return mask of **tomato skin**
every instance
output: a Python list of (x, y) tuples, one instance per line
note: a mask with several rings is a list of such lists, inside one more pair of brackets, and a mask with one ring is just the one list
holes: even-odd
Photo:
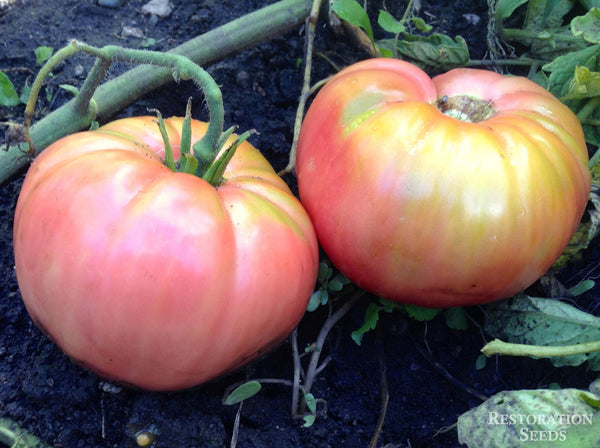
[[(306, 115), (299, 138), (296, 168), (300, 198), (315, 226), (320, 243), (334, 265), (358, 286), (388, 299), (429, 307), (448, 307), (483, 303), (515, 295), (537, 280), (561, 254), (580, 221), (588, 199), (590, 184), (588, 156), (581, 126), (572, 112), (543, 88), (522, 77), (507, 77), (483, 70), (457, 69), (431, 79), (418, 68), (402, 60), (370, 59), (346, 68), (331, 79), (315, 98)], [(468, 95), (492, 106), (493, 111), (481, 121), (469, 123), (440, 112), (445, 102), (456, 95)]]
[[(164, 147), (153, 116), (117, 120), (95, 131), (73, 134), (51, 145), (33, 163), (25, 179), (16, 208), (14, 226), (14, 245), (17, 276), (22, 297), (33, 320), (72, 358), (104, 377), (145, 389), (158, 390), (182, 389), (202, 383), (253, 359), (286, 337), (301, 319), (316, 281), (319, 248), (312, 225), (302, 206), (259, 152), (248, 143), (242, 143), (227, 167), (223, 182), (216, 188), (194, 175), (171, 172), (163, 163)], [(176, 160), (179, 155), (181, 118), (165, 120)], [(206, 132), (206, 124), (192, 121), (192, 142), (197, 140)]]

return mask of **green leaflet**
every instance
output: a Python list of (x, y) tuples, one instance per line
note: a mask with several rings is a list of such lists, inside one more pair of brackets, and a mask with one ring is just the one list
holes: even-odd
[[(543, 346), (550, 346), (573, 345), (600, 340), (600, 318), (584, 312), (559, 300), (531, 297), (521, 294), (511, 299), (496, 303), (488, 306), (485, 327), (485, 331), (493, 337), (510, 343)], [(577, 366), (587, 361), (591, 370), (600, 370), (600, 352), (549, 358), (556, 367), (567, 366)]]
[(584, 15), (574, 18), (571, 23), (571, 31), (574, 36), (582, 36), (585, 41), (595, 44), (600, 43), (600, 8), (594, 8)]
[(537, 446), (563, 448), (589, 448), (600, 447), (600, 397), (592, 392), (575, 389), (553, 390), (534, 390), (506, 391), (498, 393), (479, 406), (468, 411), (460, 416), (457, 423), (458, 437), (459, 442), (471, 448), (515, 448)]
[(224, 397), (222, 401), (224, 405), (234, 405), (239, 403), (250, 398), (255, 395), (260, 391), (262, 387), (259, 381), (249, 381), (240, 385)]
[(453, 39), (446, 35), (435, 33), (426, 37), (413, 35), (404, 32), (401, 39), (397, 41), (393, 39), (386, 39), (378, 41), (378, 45), (387, 50), (393, 52), (394, 44), (397, 44), (398, 53), (404, 57), (414, 61), (414, 63), (422, 67), (442, 70), (446, 70), (467, 64), (470, 58), (469, 51), (466, 42), (461, 36), (457, 36)]
[[(542, 67), (543, 72), (539, 72), (534, 78), (535, 81), (563, 100), (575, 114), (579, 114), (597, 92), (598, 74), (600, 70), (600, 59), (598, 55), (600, 51), (600, 44), (596, 44), (574, 52), (558, 57)], [(600, 126), (596, 125), (600, 117), (600, 108), (595, 108), (582, 122), (587, 143), (596, 146), (600, 146)]]
[(0, 71), (0, 105), (9, 107), (18, 105), (20, 102), (19, 96), (15, 90), (12, 83), (6, 74)]

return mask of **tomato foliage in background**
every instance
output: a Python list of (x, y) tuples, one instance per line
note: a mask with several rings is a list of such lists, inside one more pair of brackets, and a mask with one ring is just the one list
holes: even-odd
[[(114, 121), (94, 131), (74, 134), (57, 141), (36, 158), (27, 175), (16, 208), (14, 226), (14, 249), (19, 287), (26, 306), (34, 321), (73, 359), (105, 377), (147, 389), (170, 390), (194, 386), (249, 361), (287, 336), (302, 316), (317, 279), (318, 249), (315, 233), (306, 212), (259, 151), (244, 141), (228, 164), (221, 181), (215, 186), (194, 175), (171, 171), (163, 162), (164, 146), (158, 127), (151, 116)], [(175, 159), (179, 159), (182, 119), (172, 118), (164, 121)], [(192, 120), (192, 141), (198, 140), (206, 133), (206, 124)]]
[(319, 92), (306, 115), (299, 138), (296, 167), (300, 197), (314, 224), (321, 244), (335, 266), (358, 286), (388, 299), (431, 307), (446, 307), (487, 302), (515, 295), (539, 278), (560, 255), (579, 223), (588, 199), (590, 184), (587, 151), (581, 126), (574, 114), (544, 88), (522, 77), (508, 77), (484, 70), (456, 69), (431, 79), (420, 69), (404, 61), (372, 58), (342, 70)]

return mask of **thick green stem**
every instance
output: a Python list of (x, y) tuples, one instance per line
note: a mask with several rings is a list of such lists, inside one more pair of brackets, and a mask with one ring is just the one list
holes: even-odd
[(209, 111), (210, 119), (206, 134), (194, 146), (194, 154), (201, 165), (206, 166), (215, 159), (217, 148), (217, 143), (223, 130), (224, 118), (224, 112), (221, 92), (217, 84), (206, 71), (186, 57), (180, 55), (153, 51), (131, 49), (115, 46), (109, 46), (99, 49), (80, 42), (75, 42), (76, 46), (83, 51), (94, 55), (105, 60), (114, 61), (132, 62), (170, 68), (173, 76), (176, 80), (193, 80), (201, 89), (205, 97)]
[(498, 355), (525, 356), (543, 358), (552, 357), (567, 356), (579, 354), (584, 354), (592, 352), (600, 351), (600, 341), (595, 341), (573, 345), (557, 346), (540, 346), (508, 343), (495, 339), (484, 346), (480, 351), (487, 356)]
[(28, 128), (34, 113), (36, 103), (43, 82), (57, 64), (61, 62), (78, 51), (76, 47), (72, 45), (69, 45), (57, 51), (44, 65), (40, 70), (34, 82), (31, 87), (28, 101), (25, 110), (25, 127)]
[(600, 108), (600, 96), (595, 96), (597, 97), (590, 98), (577, 114), (579, 121), (583, 123), (592, 113), (596, 111), (599, 106)]
[[(186, 56), (198, 65), (206, 66), (279, 35), (289, 31), (303, 24), (311, 9), (312, 0), (283, 0), (279, 2), (254, 12), (195, 38), (175, 48), (169, 52)], [(31, 140), (39, 151), (65, 135), (87, 128), (94, 119), (105, 121), (134, 101), (172, 80), (172, 70), (162, 67), (151, 67), (144, 65), (135, 68), (116, 78), (99, 86), (93, 97), (98, 115), (81, 116), (73, 100), (48, 115), (33, 125), (30, 131)], [(23, 155), (23, 149), (13, 144), (7, 151), (0, 151), (0, 183), (4, 182), (28, 163), (29, 159)]]
[(94, 116), (97, 112), (97, 107), (95, 102), (93, 99), (93, 95), (98, 87), (105, 77), (111, 64), (110, 60), (99, 58), (97, 58), (94, 65), (89, 73), (78, 94), (74, 99), (75, 107), (83, 114), (87, 112), (91, 106)]
[(554, 34), (548, 34), (548, 37), (542, 34), (538, 31), (531, 31), (523, 29), (513, 28), (504, 28), (502, 31), (502, 38), (507, 41), (514, 41), (527, 42), (537, 40), (553, 41), (570, 44), (581, 44), (583, 40), (579, 37), (576, 37), (572, 35)]

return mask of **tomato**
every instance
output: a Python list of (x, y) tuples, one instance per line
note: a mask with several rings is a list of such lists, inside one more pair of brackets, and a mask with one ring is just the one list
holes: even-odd
[(300, 198), (312, 219), (321, 245), (333, 263), (358, 286), (388, 299), (428, 307), (447, 307), (482, 303), (512, 296), (526, 288), (546, 272), (564, 249), (582, 217), (590, 189), (588, 155), (581, 126), (574, 114), (542, 87), (522, 77), (511, 77), (477, 69), (456, 69), (430, 79), (421, 69), (401, 60), (372, 59), (347, 67), (331, 79), (317, 95), (304, 118), (298, 143), (296, 169)]
[[(14, 246), (17, 278), (22, 298), (34, 322), (72, 358), (105, 378), (151, 390), (175, 390), (197, 385), (253, 359), (286, 337), (302, 317), (316, 281), (318, 262), (318, 246), (314, 229), (302, 205), (259, 152), (244, 141), (227, 166), (221, 183), (215, 187), (195, 175), (174, 172), (163, 164), (164, 145), (153, 116), (118, 120), (93, 131), (69, 135), (50, 146), (34, 161), (27, 174), (16, 207), (14, 226)], [(179, 156), (181, 118), (164, 120), (176, 160)], [(192, 143), (205, 134), (206, 124), (192, 120)]]

